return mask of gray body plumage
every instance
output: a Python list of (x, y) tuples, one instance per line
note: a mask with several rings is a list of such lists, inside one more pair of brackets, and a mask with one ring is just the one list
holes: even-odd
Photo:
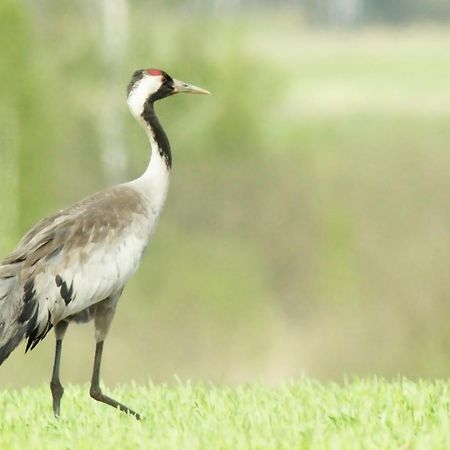
[(146, 131), (152, 149), (150, 163), (142, 176), (128, 183), (106, 189), (68, 207), (40, 221), (23, 237), (14, 251), (0, 263), (0, 365), (24, 338), (28, 339), (26, 350), (33, 347), (43, 339), (51, 328), (55, 328), (56, 345), (52, 376), (50, 384), (53, 400), (53, 410), (56, 417), (60, 416), (60, 404), (64, 390), (59, 377), (62, 342), (69, 322), (94, 320), (96, 345), (90, 393), (93, 398), (140, 419), (140, 415), (125, 405), (105, 395), (100, 388), (100, 368), (104, 341), (115, 312), (116, 305), (128, 280), (136, 270), (156, 224), (167, 194), (172, 159), (169, 142), (154, 112), (154, 102), (179, 92), (186, 92), (206, 94), (205, 90), (171, 78), (168, 74), (157, 69), (141, 69), (134, 73), (127, 90), (129, 110)]
[(64, 319), (87, 320), (93, 315), (88, 312), (90, 307), (118, 292), (137, 268), (160, 209), (161, 205), (153, 205), (136, 189), (125, 184), (104, 190), (73, 205), (39, 222), (25, 235), (13, 252), (0, 263), (0, 364), (24, 337), (28, 338), (27, 348), (33, 348), (46, 334), (52, 326)]

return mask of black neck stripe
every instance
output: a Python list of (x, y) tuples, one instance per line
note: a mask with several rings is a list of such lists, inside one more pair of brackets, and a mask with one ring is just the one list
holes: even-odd
[(143, 111), (141, 115), (144, 120), (150, 127), (157, 145), (160, 156), (163, 157), (169, 170), (172, 165), (172, 159), (170, 145), (169, 141), (166, 134), (163, 129), (156, 115), (154, 109), (153, 100), (150, 96), (145, 102)]

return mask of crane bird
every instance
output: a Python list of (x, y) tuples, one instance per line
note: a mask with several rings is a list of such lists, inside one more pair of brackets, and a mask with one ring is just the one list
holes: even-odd
[(94, 320), (96, 346), (90, 390), (91, 397), (140, 419), (140, 414), (102, 393), (99, 382), (103, 344), (125, 284), (137, 268), (155, 227), (167, 194), (172, 160), (169, 141), (155, 113), (154, 105), (156, 101), (177, 93), (210, 94), (206, 90), (172, 78), (165, 71), (154, 69), (142, 69), (134, 72), (127, 89), (127, 101), (131, 113), (146, 131), (151, 145), (151, 156), (147, 169), (140, 177), (129, 182), (108, 188), (69, 206), (38, 222), (22, 239), (15, 250), (0, 262), (0, 365), (23, 339), (27, 339), (26, 350), (33, 349), (47, 334), (52, 327), (55, 331), (56, 345), (52, 376), (50, 384), (55, 418), (60, 416), (60, 405), (64, 390), (59, 377), (62, 342), (69, 323)]

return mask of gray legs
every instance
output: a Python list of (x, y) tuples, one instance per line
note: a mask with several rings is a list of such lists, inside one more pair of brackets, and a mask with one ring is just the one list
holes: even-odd
[[(126, 413), (134, 416), (137, 420), (141, 420), (141, 416), (136, 412), (123, 404), (103, 394), (100, 387), (100, 371), (102, 354), (104, 341), (114, 315), (117, 302), (122, 292), (121, 290), (114, 295), (90, 308), (89, 313), (93, 312), (95, 315), (95, 331), (96, 345), (94, 365), (90, 391), (91, 397), (98, 401), (105, 403)], [(56, 418), (60, 417), (60, 405), (64, 390), (59, 377), (62, 346), (62, 342), (68, 325), (68, 321), (61, 321), (55, 326), (56, 344), (55, 355), (52, 376), (50, 384), (53, 400), (53, 411)]]
[(102, 402), (120, 410), (126, 413), (134, 416), (137, 420), (141, 420), (141, 416), (136, 412), (123, 404), (103, 394), (100, 387), (99, 381), (101, 360), (104, 340), (96, 343), (96, 347), (94, 365), (93, 374), (91, 384), (90, 393), (91, 397), (98, 401)]
[(59, 374), (60, 368), (60, 364), (62, 345), (62, 341), (66, 331), (68, 324), (68, 322), (63, 321), (58, 323), (55, 327), (56, 343), (55, 355), (53, 368), (52, 377), (50, 384), (53, 400), (53, 411), (56, 418), (60, 417), (60, 404), (64, 391), (64, 389), (60, 381)]
[(95, 335), (97, 343), (96, 346), (94, 364), (90, 392), (91, 397), (98, 401), (105, 403), (126, 413), (134, 416), (137, 420), (141, 420), (141, 416), (133, 410), (113, 399), (103, 394), (100, 387), (100, 370), (103, 347), (104, 341), (115, 312), (116, 305), (122, 291), (120, 291), (114, 296), (103, 301), (98, 304), (95, 313)]

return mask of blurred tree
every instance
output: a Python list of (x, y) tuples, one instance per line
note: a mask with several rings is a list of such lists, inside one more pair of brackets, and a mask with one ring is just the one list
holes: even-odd
[(403, 23), (423, 20), (444, 21), (450, 20), (450, 2), (447, 0), (429, 0), (425, 1), (419, 0), (399, 0), (395, 1), (387, 0), (364, 0), (365, 4), (365, 21), (387, 23)]
[(307, 20), (311, 22), (324, 25), (341, 26), (351, 26), (357, 24), (374, 22), (379, 23), (406, 23), (423, 20), (446, 21), (450, 20), (450, 2), (443, 0), (429, 0), (425, 2), (418, 0), (399, 0), (395, 1), (387, 0), (305, 0), (299, 3), (291, 3), (292, 7), (294, 5), (305, 9)]
[[(21, 114), (20, 101), (24, 79), (27, 75), (26, 59), (29, 52), (29, 25), (25, 11), (13, 0), (5, 0), (0, 3), (0, 17), (2, 17), (2, 25), (0, 29), (0, 95), (1, 99), (0, 106), (0, 189), (2, 193), (0, 229), (0, 250), (2, 254), (10, 250), (13, 241), (17, 235), (17, 228), (19, 217), (19, 152), (21, 129)], [(11, 70), (12, 66), (16, 70)]]
[(348, 26), (356, 24), (361, 20), (363, 11), (364, 0), (306, 0), (305, 6), (308, 13), (309, 20), (315, 23), (338, 26)]
[(101, 4), (102, 30), (102, 37), (99, 41), (100, 51), (104, 66), (102, 73), (106, 74), (103, 81), (102, 109), (99, 118), (99, 124), (102, 158), (105, 170), (110, 182), (118, 182), (122, 180), (127, 161), (127, 155), (125, 149), (123, 118), (120, 108), (123, 99), (110, 95), (114, 87), (120, 84), (122, 68), (126, 52), (128, 37), (128, 5), (127, 0), (103, 0)]

